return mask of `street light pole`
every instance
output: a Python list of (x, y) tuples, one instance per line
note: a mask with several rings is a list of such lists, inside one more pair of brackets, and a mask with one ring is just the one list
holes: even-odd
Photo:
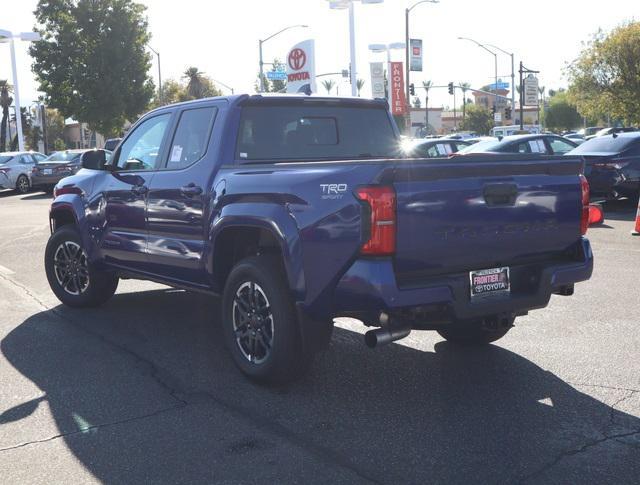
[(263, 44), (274, 37), (290, 29), (296, 28), (298, 27), (303, 28), (307, 28), (307, 25), (299, 24), (288, 26), (273, 34), (264, 39), (259, 40), (259, 58), (260, 92), (262, 93), (266, 91), (266, 86), (264, 76), (263, 48)]
[(0, 42), (9, 42), (10, 46), (13, 80), (13, 86), (15, 97), (16, 124), (18, 141), (18, 147), (19, 151), (24, 151), (24, 145), (21, 114), (18, 78), (17, 72), (15, 50), (15, 38), (25, 41), (35, 41), (40, 40), (40, 35), (36, 32), (23, 32), (17, 35), (5, 30), (0, 30)]
[(160, 57), (160, 53), (154, 49), (149, 45), (148, 44), (149, 49), (157, 56), (158, 72), (158, 90), (159, 96), (158, 96), (160, 103), (162, 103), (163, 95), (162, 88), (161, 67)]
[(24, 149), (24, 144), (22, 128), (21, 110), (20, 101), (16, 62), (15, 49), (15, 42), (12, 37), (10, 40), (10, 47), (12, 68), (15, 99), (16, 125), (18, 141), (18, 150), (22, 152)]
[(494, 56), (494, 73), (495, 77), (494, 92), (494, 104), (496, 112), (498, 108), (498, 95), (497, 91), (498, 87), (497, 53), (494, 52), (486, 47), (486, 45), (480, 43), (472, 39), (464, 37), (458, 37), (458, 40), (466, 40), (474, 43), (478, 46), (482, 48)]
[[(336, 10), (348, 9), (349, 13), (349, 27), (350, 49), (350, 75), (351, 93), (355, 98), (357, 95), (357, 80), (355, 34), (355, 9), (354, 4), (356, 0), (327, 0), (331, 9), (338, 9)], [(385, 0), (359, 0), (363, 4), (370, 4), (383, 3)]]
[(356, 59), (355, 34), (355, 19), (354, 4), (352, 0), (349, 4), (349, 20), (350, 42), (350, 74), (351, 94), (353, 97), (357, 96), (357, 83), (356, 76), (357, 78)]
[(405, 42), (406, 46), (405, 53), (405, 95), (406, 99), (408, 116), (410, 117), (410, 63), (410, 25), (409, 21), (410, 13), (417, 6), (424, 3), (430, 3), (434, 4), (439, 3), (439, 0), (420, 0), (409, 7), (405, 9)]
[(511, 82), (512, 80), (511, 87), (511, 104), (512, 110), (515, 109), (515, 72), (514, 53), (507, 52), (507, 51), (497, 46), (489, 44), (485, 44), (488, 46), (498, 50), (511, 57)]

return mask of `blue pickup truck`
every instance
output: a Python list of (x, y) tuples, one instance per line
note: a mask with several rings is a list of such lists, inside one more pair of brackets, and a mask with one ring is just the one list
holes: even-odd
[(45, 252), (46, 275), (54, 293), (67, 306), (84, 307), (102, 304), (114, 294), (120, 278), (145, 279), (221, 297), (223, 337), (236, 364), (249, 378), (265, 382), (283, 382), (299, 376), (331, 338), (334, 317), (350, 316), (373, 328), (364, 337), (371, 348), (405, 337), (412, 330), (435, 330), (447, 340), (461, 344), (485, 344), (503, 337), (513, 325), (515, 318), (547, 305), (552, 294), (572, 295), (575, 282), (587, 280), (592, 272), (592, 252), (585, 234), (588, 223), (588, 185), (581, 173), (584, 161), (578, 157), (545, 157), (537, 155), (472, 155), (464, 157), (413, 159), (401, 156), (399, 133), (384, 101), (306, 96), (237, 95), (165, 106), (141, 117), (108, 160), (100, 149), (84, 155), (82, 171), (57, 183), (50, 213), (51, 236)]

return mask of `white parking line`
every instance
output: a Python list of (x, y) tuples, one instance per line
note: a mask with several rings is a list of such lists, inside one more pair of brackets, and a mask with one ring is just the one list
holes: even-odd
[(1, 265), (0, 266), (0, 273), (2, 273), (6, 275), (14, 275), (15, 273), (15, 272), (8, 268)]

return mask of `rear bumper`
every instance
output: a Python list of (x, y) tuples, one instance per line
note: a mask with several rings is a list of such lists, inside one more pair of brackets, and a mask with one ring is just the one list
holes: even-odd
[(424, 286), (408, 289), (398, 288), (391, 259), (368, 260), (362, 259), (356, 261), (338, 283), (333, 298), (335, 315), (360, 315), (370, 320), (376, 320), (381, 311), (392, 313), (413, 308), (434, 306), (439, 308), (439, 312), (448, 314), (453, 321), (509, 313), (524, 313), (529, 310), (546, 307), (553, 292), (559, 292), (575, 283), (589, 279), (593, 269), (593, 257), (589, 241), (583, 238), (578, 249), (579, 257), (570, 262), (552, 262), (542, 265), (512, 266), (512, 294), (505, 298), (493, 298), (482, 301), (470, 301), (469, 273), (455, 274), (433, 277)]
[(617, 198), (620, 196), (632, 196), (638, 193), (640, 186), (640, 180), (636, 177), (631, 177), (623, 172), (618, 170), (613, 170), (599, 171), (593, 170), (587, 177), (589, 182), (591, 195), (596, 197)]
[(49, 186), (53, 186), (57, 184), (62, 178), (69, 176), (69, 174), (65, 174), (63, 175), (32, 175), (31, 180), (32, 186), (34, 187)]

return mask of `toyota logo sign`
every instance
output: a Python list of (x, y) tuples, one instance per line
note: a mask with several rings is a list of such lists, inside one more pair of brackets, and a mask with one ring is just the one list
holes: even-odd
[(302, 49), (298, 48), (294, 48), (289, 54), (288, 59), (288, 64), (292, 70), (299, 70), (303, 68), (306, 62), (306, 54)]

